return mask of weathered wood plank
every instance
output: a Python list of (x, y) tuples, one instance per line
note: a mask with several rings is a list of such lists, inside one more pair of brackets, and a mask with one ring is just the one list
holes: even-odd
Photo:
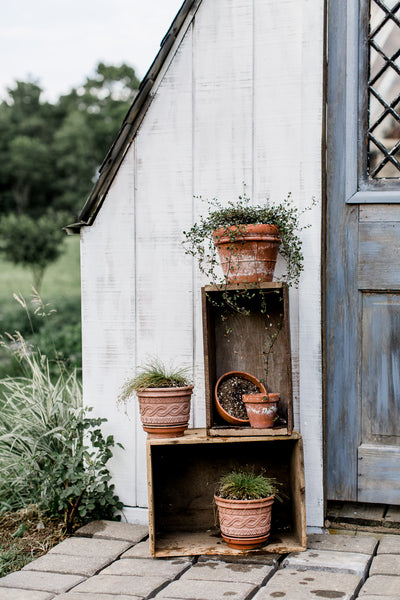
[(398, 505), (400, 504), (400, 447), (392, 446), (385, 446), (362, 444), (358, 450), (359, 478), (359, 485), (358, 498), (360, 502), (388, 503)]
[(135, 506), (137, 502), (135, 481), (137, 473), (136, 463), (130, 458), (135, 455), (137, 429), (141, 429), (134, 401), (130, 402), (125, 410), (117, 407), (117, 398), (124, 382), (132, 373), (132, 366), (135, 362), (135, 251), (132, 233), (134, 228), (134, 151), (133, 146), (122, 163), (118, 177), (112, 185), (101, 211), (92, 227), (81, 230), (82, 312), (82, 332), (84, 405), (94, 407), (94, 416), (107, 418), (108, 422), (103, 425), (105, 435), (113, 434), (116, 441), (121, 442), (126, 450), (115, 448), (110, 468), (116, 487), (116, 492), (126, 505)]
[(362, 222), (359, 227), (359, 266), (358, 270), (359, 284), (360, 289), (383, 290), (389, 289), (394, 290), (400, 289), (400, 222)]
[[(181, 244), (182, 232), (192, 221), (192, 145), (190, 133), (192, 129), (192, 33), (190, 28), (163, 78), (136, 138), (136, 184), (135, 209), (137, 317), (136, 322), (136, 344), (137, 364), (142, 363), (152, 356), (157, 356), (168, 363), (193, 367), (193, 351), (192, 260), (184, 254)], [(137, 447), (136, 459), (141, 466), (137, 477), (138, 502), (144, 507), (147, 503), (147, 489), (145, 468), (145, 447), (143, 438)]]
[(363, 298), (362, 339), (362, 399), (363, 431), (362, 436), (363, 442), (377, 441), (391, 443), (400, 443), (400, 350), (399, 346), (400, 332), (400, 294), (370, 294), (364, 293)]
[[(400, 222), (400, 206), (395, 204), (383, 204), (381, 205), (368, 205), (360, 206), (359, 211), (359, 218), (360, 222), (384, 222), (389, 221)], [(399, 195), (399, 202), (400, 200), (400, 193)]]

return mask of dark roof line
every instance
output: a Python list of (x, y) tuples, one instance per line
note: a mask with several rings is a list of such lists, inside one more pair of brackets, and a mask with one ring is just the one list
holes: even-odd
[(99, 176), (84, 206), (79, 215), (79, 221), (65, 228), (68, 234), (79, 233), (80, 227), (91, 225), (94, 221), (122, 161), (139, 127), (152, 99), (151, 92), (158, 75), (168, 56), (187, 17), (191, 10), (194, 15), (202, 0), (185, 0), (180, 8), (169, 29), (161, 42), (159, 51), (141, 83), (137, 94), (110, 149), (107, 154), (99, 170)]

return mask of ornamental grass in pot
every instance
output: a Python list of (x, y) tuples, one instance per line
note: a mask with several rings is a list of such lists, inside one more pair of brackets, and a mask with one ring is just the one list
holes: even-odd
[(302, 242), (300, 238), (300, 217), (304, 211), (300, 211), (291, 200), (290, 195), (278, 204), (273, 204), (267, 198), (263, 204), (252, 205), (249, 197), (244, 194), (236, 202), (230, 201), (224, 206), (217, 198), (208, 201), (208, 213), (192, 226), (190, 230), (184, 232), (185, 239), (184, 244), (186, 253), (195, 256), (199, 262), (199, 268), (212, 283), (219, 283), (216, 268), (218, 264), (217, 253), (224, 273), (223, 283), (259, 283), (265, 281), (272, 281), (278, 251), (286, 261), (286, 272), (281, 278), (288, 283), (297, 285), (303, 266)]
[(188, 368), (176, 368), (166, 365), (158, 359), (152, 359), (137, 370), (137, 375), (126, 382), (119, 397), (119, 401), (125, 401), (136, 392), (139, 403), (140, 414), (144, 431), (153, 437), (160, 437), (165, 438), (182, 436), (188, 427), (190, 412), (190, 402), (193, 389)]
[(264, 545), (269, 538), (271, 526), (271, 513), (274, 500), (278, 492), (275, 480), (262, 474), (257, 474), (252, 470), (234, 470), (222, 477), (217, 484), (214, 498), (218, 511), (221, 533), (222, 537), (229, 547), (236, 549), (249, 550)]

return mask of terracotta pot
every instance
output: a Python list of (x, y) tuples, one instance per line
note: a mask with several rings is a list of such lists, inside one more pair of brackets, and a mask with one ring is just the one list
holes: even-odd
[(274, 496), (255, 500), (236, 500), (224, 499), (214, 495), (215, 502), (218, 508), (221, 533), (223, 540), (232, 548), (246, 550), (258, 547), (264, 545), (270, 535), (271, 523), (271, 513), (274, 500)]
[(220, 416), (227, 422), (231, 424), (238, 425), (249, 425), (249, 419), (243, 419), (237, 418), (228, 413), (222, 406), (219, 401), (218, 396), (218, 389), (221, 383), (226, 379), (237, 376), (248, 380), (256, 385), (262, 394), (267, 394), (266, 390), (264, 386), (257, 378), (247, 372), (235, 371), (224, 373), (220, 378), (219, 378), (215, 386), (214, 394), (217, 411)]
[(243, 395), (242, 398), (245, 404), (251, 427), (254, 428), (273, 428), (276, 419), (278, 408), (278, 403), (280, 399), (280, 394), (273, 393), (267, 394), (258, 393), (260, 394), (251, 394)]
[[(265, 224), (258, 224), (254, 225), (243, 225), (221, 228), (213, 232), (214, 243), (217, 248), (225, 278), (228, 283), (254, 283), (266, 281), (272, 281), (276, 262), (281, 240), (279, 230), (275, 225)], [(230, 232), (235, 239), (231, 239)]]
[(186, 387), (156, 388), (149, 388), (137, 392), (137, 396), (139, 401), (140, 414), (144, 430), (153, 437), (178, 437), (183, 435), (184, 431), (188, 428), (188, 424), (190, 413), (190, 402), (193, 386), (184, 386)]

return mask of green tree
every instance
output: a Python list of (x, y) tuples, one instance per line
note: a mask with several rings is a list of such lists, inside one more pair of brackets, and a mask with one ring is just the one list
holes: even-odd
[(37, 219), (24, 214), (20, 215), (10, 214), (2, 217), (0, 221), (0, 251), (6, 260), (18, 265), (29, 268), (33, 276), (34, 286), (39, 292), (46, 268), (59, 257), (62, 250), (62, 244), (65, 239), (65, 235), (61, 228), (61, 222), (65, 217), (57, 216), (51, 213), (46, 213)]

